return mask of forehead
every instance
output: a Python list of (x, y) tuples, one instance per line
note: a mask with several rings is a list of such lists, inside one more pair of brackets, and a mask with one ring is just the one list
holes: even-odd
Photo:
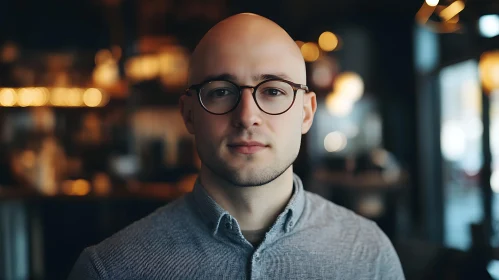
[(292, 81), (298, 83), (305, 83), (306, 79), (305, 67), (301, 53), (298, 57), (293, 47), (286, 43), (277, 41), (268, 41), (266, 42), (222, 42), (213, 44), (206, 49), (198, 60), (196, 64), (192, 66), (193, 82), (199, 82), (211, 76), (217, 76), (223, 74), (229, 74), (236, 77), (237, 82), (244, 83), (253, 83), (258, 82), (255, 78), (264, 74), (283, 75), (287, 76)]

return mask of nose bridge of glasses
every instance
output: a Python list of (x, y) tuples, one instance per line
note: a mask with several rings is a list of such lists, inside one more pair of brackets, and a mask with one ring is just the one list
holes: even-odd
[(254, 93), (256, 87), (255, 86), (251, 86), (243, 85), (241, 86), (239, 86), (240, 92), (242, 94), (243, 94), (245, 89), (249, 89), (251, 91), (249, 92), (253, 94), (253, 91)]
[[(240, 103), (244, 103), (238, 106), (239, 108), (241, 105), (245, 106), (245, 102), (246, 103), (249, 101), (250, 103), (255, 102), (253, 94), (255, 92), (255, 88), (254, 86), (250, 86), (242, 85), (244, 86), (239, 86), (240, 92)], [(249, 95), (247, 95), (247, 97), (245, 97), (245, 90), (248, 90)], [(246, 102), (245, 100), (247, 98)]]

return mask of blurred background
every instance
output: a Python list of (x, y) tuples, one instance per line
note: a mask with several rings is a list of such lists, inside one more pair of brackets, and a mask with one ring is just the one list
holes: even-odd
[(408, 279), (499, 279), (499, 0), (334, 0), (263, 0), (244, 1), (222, 0), (5, 0), (0, 2), (0, 279), (65, 279), (81, 251), (191, 190), (200, 164), (192, 137), (185, 130), (176, 104), (185, 87), (190, 54), (204, 33), (219, 20), (238, 12), (254, 12), (276, 21), (296, 40), (307, 63), (309, 85), (318, 95), (318, 109), (313, 127), (303, 140), (294, 171), (304, 179), (305, 188), (377, 222), (394, 244)]

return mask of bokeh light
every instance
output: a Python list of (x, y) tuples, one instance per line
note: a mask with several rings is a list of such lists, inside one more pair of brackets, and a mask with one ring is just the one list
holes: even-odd
[(499, 89), (499, 50), (482, 53), (479, 64), (480, 74), (483, 85), (486, 90), (490, 92)]
[(78, 107), (82, 105), (83, 103), (81, 89), (75, 88), (71, 88), (66, 91), (66, 97), (65, 104), (68, 106), (74, 107)]
[(103, 95), (101, 91), (95, 88), (90, 88), (85, 91), (83, 95), (83, 101), (86, 106), (91, 107), (95, 107), (100, 106), (103, 100)]
[(347, 145), (347, 138), (342, 132), (338, 131), (333, 131), (335, 132), (331, 132), (325, 137), (324, 142), (324, 146), (327, 152), (337, 152), (341, 151), (345, 149)]
[(339, 42), (337, 37), (334, 33), (327, 31), (321, 34), (318, 41), (320, 48), (325, 51), (333, 51), (338, 46), (338, 42)]
[(348, 99), (354, 102), (358, 100), (362, 97), (364, 90), (364, 84), (362, 78), (357, 74), (353, 72), (345, 72), (338, 75), (334, 83), (334, 91), (343, 98)]
[(344, 117), (349, 115), (353, 109), (353, 103), (351, 100), (343, 98), (339, 95), (334, 92), (327, 94), (325, 102), (326, 106), (326, 107), (329, 113), (334, 116), (340, 117)]
[(438, 5), (439, 1), (440, 0), (427, 0), (425, 1), (428, 6), (434, 7)]
[(10, 88), (6, 88), (4, 89), (0, 89), (0, 105), (3, 106), (9, 107), (14, 106), (17, 102), (17, 94), (15, 90)]
[(466, 134), (460, 124), (456, 121), (446, 121), (443, 125), (441, 135), (441, 146), (443, 155), (446, 159), (450, 161), (454, 161), (458, 160), (462, 157), (465, 152), (466, 148)]
[(34, 94), (31, 89), (27, 88), (21, 88), (18, 92), (18, 105), (22, 107), (26, 107), (32, 105), (34, 98)]
[(302, 45), (301, 50), (303, 57), (305, 61), (310, 62), (316, 61), (319, 57), (320, 56), (320, 52), (319, 48), (316, 43), (310, 42), (309, 42)]

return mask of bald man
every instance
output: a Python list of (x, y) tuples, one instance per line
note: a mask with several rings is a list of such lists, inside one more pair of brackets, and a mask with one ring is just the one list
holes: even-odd
[(285, 31), (272, 21), (254, 14), (239, 14), (222, 21), (211, 29), (198, 44), (192, 56), (188, 89), (180, 100), (180, 109), (186, 128), (196, 138), (196, 145), (202, 164), (193, 192), (158, 210), (102, 242), (84, 250), (72, 271), (69, 279), (344, 279), (404, 279), (400, 263), (392, 244), (376, 224), (305, 190), (300, 179), (293, 172), (293, 164), (299, 152), (301, 138), (311, 127), (316, 109), (316, 96), (306, 85), (306, 74), (304, 61), (296, 44)]

